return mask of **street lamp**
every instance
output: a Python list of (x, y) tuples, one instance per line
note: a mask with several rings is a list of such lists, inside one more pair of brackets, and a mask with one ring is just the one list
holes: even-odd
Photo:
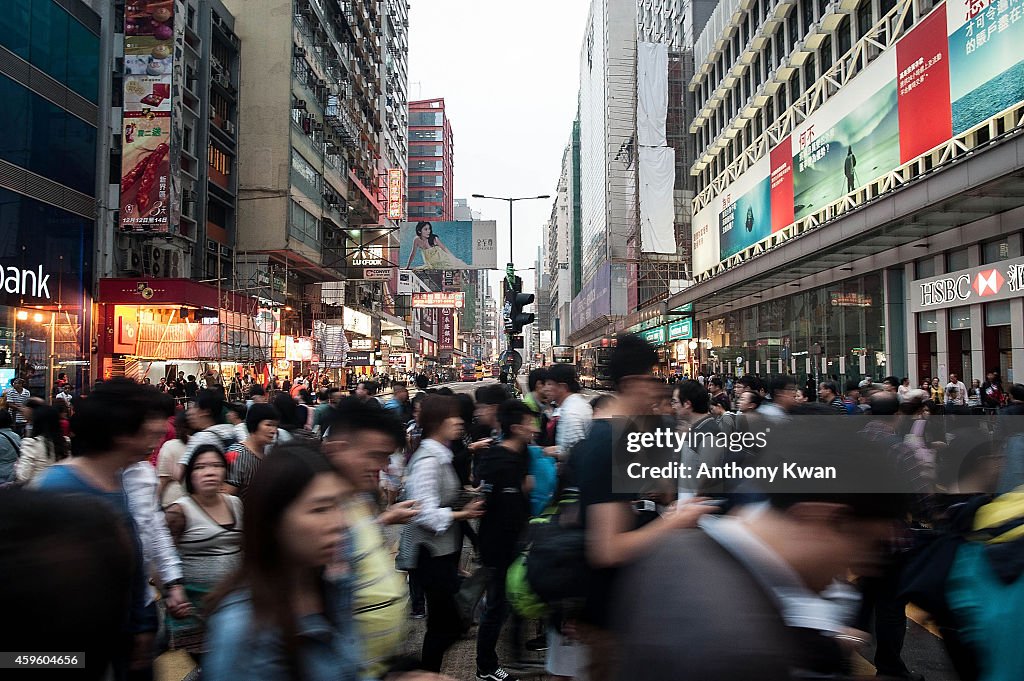
[(514, 260), (513, 255), (513, 228), (512, 224), (513, 218), (513, 203), (517, 201), (551, 199), (550, 195), (543, 195), (524, 197), (500, 197), (488, 196), (480, 194), (472, 194), (472, 198), (498, 200), (508, 202), (509, 208), (510, 253), (509, 264), (512, 265)]

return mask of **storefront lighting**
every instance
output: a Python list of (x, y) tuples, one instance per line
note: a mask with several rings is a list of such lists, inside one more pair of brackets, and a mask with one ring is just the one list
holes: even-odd
[(28, 319), (28, 312), (24, 310), (19, 310), (16, 315), (18, 320), (20, 321), (24, 321)]
[(698, 346), (698, 345), (697, 341), (690, 341), (688, 344), (689, 349), (692, 350), (696, 350)]
[(286, 311), (292, 311), (293, 308), (290, 306), (285, 306), (284, 309)]
[(37, 323), (41, 323), (43, 320), (43, 315), (40, 313), (35, 313), (33, 316), (33, 321)]

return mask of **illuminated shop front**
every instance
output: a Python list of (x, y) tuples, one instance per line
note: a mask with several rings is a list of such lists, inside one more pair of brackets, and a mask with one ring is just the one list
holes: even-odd
[(127, 376), (141, 381), (148, 378), (153, 384), (166, 376), (182, 373), (199, 377), (212, 372), (227, 382), (234, 373), (252, 374), (261, 379), (269, 367), (276, 329), (267, 322), (274, 312), (259, 308), (257, 301), (206, 284), (184, 279), (102, 279), (99, 284), (98, 309), (99, 328), (97, 361), (99, 374), (104, 377)]

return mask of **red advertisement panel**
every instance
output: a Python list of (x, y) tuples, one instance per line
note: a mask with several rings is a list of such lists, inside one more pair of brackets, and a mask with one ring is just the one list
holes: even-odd
[(950, 99), (950, 83), (946, 17), (946, 4), (938, 7), (923, 21), (898, 42), (896, 47), (898, 80), (898, 105), (901, 164), (920, 155), (952, 137), (952, 117)]
[(790, 138), (788, 137), (770, 151), (771, 203), (771, 228), (772, 234), (794, 223), (794, 184), (792, 168), (793, 155)]

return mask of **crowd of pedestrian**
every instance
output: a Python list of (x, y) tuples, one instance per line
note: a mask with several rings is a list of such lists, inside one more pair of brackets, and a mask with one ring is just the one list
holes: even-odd
[[(516, 681), (523, 659), (542, 652), (544, 672), (557, 679), (838, 679), (854, 677), (858, 659), (870, 658), (879, 677), (920, 678), (903, 660), (908, 602), (929, 612), (960, 678), (986, 680), (1024, 678), (1024, 650), (1017, 644), (1024, 607), (1024, 503), (1024, 425), (1024, 385), (1003, 386), (996, 371), (969, 388), (954, 374), (913, 389), (907, 379), (799, 382), (794, 376), (704, 376), (667, 383), (655, 374), (659, 356), (642, 338), (622, 336), (608, 359), (614, 392), (586, 395), (571, 364), (531, 370), (521, 400), (497, 383), (484, 383), (470, 396), (442, 387), (394, 382), (383, 400), (377, 380), (358, 381), (351, 392), (304, 377), (268, 390), (238, 374), (238, 386), (183, 375), (155, 386), (120, 378), (100, 382), (85, 396), (45, 404), (12, 383), (0, 415), (0, 599), (26, 622), (5, 641), (11, 649), (84, 650), (87, 678), (152, 679), (155, 658), (166, 649), (190, 654), (201, 679), (423, 679), (440, 673), (454, 643), (474, 635), (477, 680)], [(839, 456), (864, 480), (906, 483), (871, 494), (825, 484), (792, 491), (745, 483), (690, 487), (671, 479), (631, 493), (616, 475), (630, 434), (657, 429), (697, 436), (676, 453), (681, 464), (757, 468), (774, 456), (768, 449), (722, 447), (718, 436), (775, 430), (792, 461)], [(418, 655), (407, 657), (410, 625), (424, 620)]]

